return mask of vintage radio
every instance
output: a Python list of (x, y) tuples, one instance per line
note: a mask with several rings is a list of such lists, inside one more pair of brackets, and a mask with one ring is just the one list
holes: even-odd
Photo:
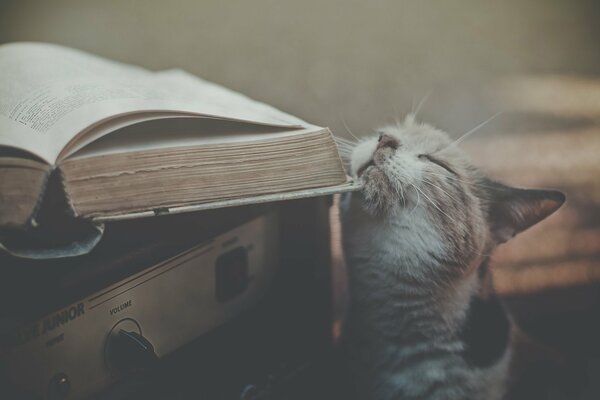
[(0, 259), (4, 275), (0, 296), (2, 346), (0, 350), (0, 399), (14, 399), (150, 398), (187, 399), (317, 398), (316, 389), (323, 390), (319, 372), (331, 350), (331, 324), (328, 214), (329, 198), (321, 198), (234, 208), (108, 224), (102, 242), (87, 256), (47, 261), (23, 260), (4, 255)]

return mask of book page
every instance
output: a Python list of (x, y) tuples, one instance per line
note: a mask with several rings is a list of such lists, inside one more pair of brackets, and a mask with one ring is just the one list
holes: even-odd
[(141, 68), (106, 60), (80, 51), (44, 43), (13, 43), (0, 46), (0, 145), (16, 147), (30, 152), (53, 164), (62, 150), (80, 132), (92, 125), (134, 112), (160, 112), (187, 113), (285, 127), (300, 127), (306, 124), (299, 119), (222, 87), (202, 80), (180, 70), (173, 70), (154, 73)]
[[(66, 146), (63, 149), (59, 155), (57, 162), (68, 157), (81, 149), (98, 140), (106, 135), (119, 132), (122, 128), (138, 124), (138, 123), (170, 118), (176, 118), (173, 113), (157, 112), (138, 112), (140, 113), (127, 114), (109, 119), (108, 121), (102, 122), (94, 126), (89, 127), (76, 136), (77, 140), (73, 140)], [(202, 118), (192, 115), (182, 114), (182, 117), (197, 118)]]
[(109, 155), (127, 152), (137, 152), (168, 148), (230, 143), (251, 142), (297, 135), (299, 136), (314, 132), (327, 131), (326, 129), (310, 125), (302, 129), (290, 129), (284, 130), (280, 128), (242, 123), (211, 118), (187, 117), (161, 117), (148, 121), (144, 121), (133, 124), (124, 125), (117, 131), (110, 133), (99, 139), (76, 151), (71, 152), (67, 159), (74, 159)]

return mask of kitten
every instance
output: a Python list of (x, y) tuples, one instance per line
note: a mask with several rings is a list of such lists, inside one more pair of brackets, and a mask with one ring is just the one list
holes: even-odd
[(351, 150), (350, 167), (353, 177), (364, 184), (362, 191), (343, 197), (340, 207), (344, 252), (348, 268), (349, 302), (342, 335), (344, 361), (352, 376), (353, 391), (358, 399), (394, 400), (399, 399), (462, 399), (487, 400), (502, 399), (506, 390), (509, 363), (511, 356), (511, 321), (491, 290), (488, 266), (490, 254), (495, 247), (550, 215), (563, 204), (565, 196), (557, 191), (512, 188), (486, 178), (474, 167), (447, 134), (428, 125), (416, 123), (411, 115), (401, 124), (382, 129), (378, 135), (361, 141)]

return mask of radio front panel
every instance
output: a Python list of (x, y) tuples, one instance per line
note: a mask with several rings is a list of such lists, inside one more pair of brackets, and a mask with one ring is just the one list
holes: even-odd
[(24, 390), (45, 399), (78, 399), (88, 396), (109, 385), (129, 372), (143, 368), (252, 307), (265, 295), (278, 268), (279, 260), (279, 219), (276, 210), (253, 220), (118, 282), (20, 329), (13, 337), (14, 344), (2, 358), (12, 382)]

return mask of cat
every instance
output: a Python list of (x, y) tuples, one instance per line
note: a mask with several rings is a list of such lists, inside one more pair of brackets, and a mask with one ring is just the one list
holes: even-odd
[(342, 146), (349, 156), (350, 174), (363, 185), (361, 191), (345, 195), (340, 202), (343, 249), (348, 271), (349, 300), (341, 337), (343, 362), (350, 375), (348, 383), (354, 396), (362, 400), (458, 399), (489, 400), (502, 399), (506, 394), (513, 336), (512, 322), (492, 289), (489, 268), (490, 254), (495, 247), (555, 212), (565, 201), (565, 195), (555, 190), (513, 188), (485, 177), (468, 159), (448, 134), (429, 125), (417, 122), (412, 114), (404, 122), (381, 129), (377, 134), (362, 140), (352, 146)]

